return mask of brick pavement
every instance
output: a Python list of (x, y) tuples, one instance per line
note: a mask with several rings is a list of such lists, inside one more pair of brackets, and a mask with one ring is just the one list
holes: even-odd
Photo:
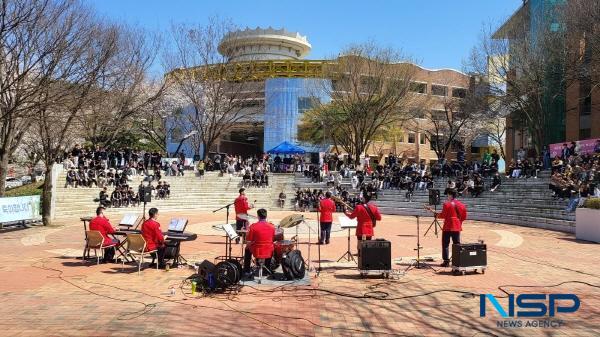
[[(145, 269), (139, 277), (132, 264), (121, 271), (120, 265), (97, 265), (77, 259), (83, 247), (82, 224), (73, 220), (59, 221), (58, 226), (50, 228), (34, 228), (0, 233), (2, 252), (0, 261), (0, 336), (325, 336), (354, 336), (417, 335), (436, 336), (455, 335), (474, 336), (497, 335), (534, 336), (600, 336), (600, 290), (577, 283), (546, 287), (567, 281), (579, 281), (600, 284), (600, 270), (596, 261), (600, 253), (600, 245), (576, 241), (572, 235), (524, 227), (469, 221), (464, 224), (463, 243), (484, 239), (488, 245), (488, 269), (485, 274), (454, 276), (444, 268), (426, 269), (406, 269), (416, 243), (415, 217), (385, 216), (376, 229), (376, 236), (392, 240), (392, 258), (403, 258), (395, 266), (394, 279), (384, 280), (374, 277), (360, 278), (355, 266), (334, 263), (346, 250), (346, 237), (334, 236), (330, 245), (321, 246), (323, 270), (318, 277), (313, 277), (311, 286), (262, 287), (255, 289), (244, 287), (239, 293), (208, 296), (192, 296), (185, 278), (194, 272), (189, 268), (168, 271)], [(495, 312), (488, 317), (479, 318), (479, 297), (446, 290), (503, 295), (497, 287), (504, 285), (507, 292), (575, 293), (581, 298), (581, 309), (575, 313), (561, 316), (566, 325), (559, 328), (500, 328), (495, 325), (499, 317)], [(202, 234), (196, 241), (182, 244), (182, 254), (193, 261), (210, 260), (224, 252), (222, 237)], [(221, 214), (203, 213), (164, 213), (160, 220), (165, 226), (171, 216), (187, 216), (199, 232), (206, 233), (209, 227), (221, 218)], [(439, 238), (429, 235), (421, 239), (422, 255), (439, 258), (440, 250)], [(334, 293), (348, 294), (355, 297), (388, 295), (386, 299), (352, 298)], [(312, 245), (311, 256), (316, 267), (317, 246)], [(431, 220), (421, 219), (421, 236)], [(282, 218), (290, 212), (273, 212), (272, 218)], [(178, 288), (175, 297), (169, 294), (170, 285)], [(526, 285), (540, 288), (519, 288)]]

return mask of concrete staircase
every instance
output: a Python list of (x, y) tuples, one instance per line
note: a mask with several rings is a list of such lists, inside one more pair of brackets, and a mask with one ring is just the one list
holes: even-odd
[[(527, 226), (569, 232), (575, 232), (575, 215), (564, 211), (568, 201), (557, 201), (552, 198), (548, 188), (549, 180), (549, 172), (542, 172), (538, 179), (503, 179), (502, 184), (495, 192), (488, 191), (492, 180), (486, 180), (486, 190), (479, 198), (465, 197), (459, 199), (467, 205), (469, 219)], [(428, 202), (428, 191), (415, 191), (411, 201), (405, 199), (406, 190), (384, 190), (379, 192), (377, 203), (381, 212), (385, 214), (412, 215), (426, 216), (431, 214), (422, 207)], [(325, 183), (312, 183), (309, 178), (296, 176), (296, 187), (315, 189), (325, 189)], [(439, 189), (443, 193), (448, 179), (437, 179), (433, 187)], [(350, 179), (344, 179), (342, 185), (351, 190)]]
[[(162, 211), (182, 211), (187, 210), (210, 211), (232, 202), (237, 197), (242, 181), (241, 177), (235, 177), (229, 178), (227, 174), (220, 178), (217, 172), (207, 172), (203, 178), (196, 177), (191, 171), (184, 176), (176, 177), (170, 176), (162, 177), (171, 185), (171, 195), (169, 199), (158, 200), (154, 199), (146, 207), (156, 207)], [(98, 203), (93, 200), (98, 197), (100, 189), (96, 187), (65, 188), (66, 175), (64, 172), (59, 175), (56, 189), (55, 218), (74, 218), (93, 214)], [(294, 176), (290, 174), (269, 174), (269, 186), (264, 188), (251, 187), (246, 190), (246, 194), (251, 203), (256, 200), (255, 206), (270, 209), (276, 209), (278, 196), (282, 189), (287, 196), (285, 210), (293, 209), (290, 199), (294, 196)], [(142, 206), (134, 207), (110, 208), (107, 212), (111, 214), (142, 213)], [(134, 176), (129, 184), (136, 190), (143, 176)], [(112, 192), (113, 188), (109, 186), (108, 191)]]

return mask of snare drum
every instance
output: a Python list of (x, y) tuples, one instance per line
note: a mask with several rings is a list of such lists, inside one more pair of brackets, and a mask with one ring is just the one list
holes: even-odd
[(283, 255), (288, 253), (294, 249), (295, 244), (293, 241), (289, 240), (282, 240), (274, 242), (274, 257), (279, 264), (281, 260), (283, 256)]

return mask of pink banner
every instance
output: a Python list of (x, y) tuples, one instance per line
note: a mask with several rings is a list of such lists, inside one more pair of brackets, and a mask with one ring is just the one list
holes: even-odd
[[(588, 139), (584, 140), (576, 141), (576, 153), (580, 155), (583, 154), (593, 154), (595, 149), (596, 143), (599, 139)], [(551, 144), (549, 146), (551, 158), (558, 156), (560, 157), (562, 152), (563, 144), (567, 144), (567, 146), (571, 146), (571, 142), (565, 142), (561, 143)]]

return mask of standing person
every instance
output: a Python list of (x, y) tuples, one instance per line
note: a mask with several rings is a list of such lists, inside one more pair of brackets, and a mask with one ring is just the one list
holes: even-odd
[(370, 240), (374, 234), (374, 228), (376, 225), (376, 221), (380, 221), (382, 218), (375, 203), (370, 203), (370, 195), (366, 194), (361, 197), (361, 203), (357, 204), (352, 213), (345, 211), (344, 213), (351, 219), (357, 218), (357, 224), (356, 233), (358, 244), (359, 256), (360, 254), (360, 242), (363, 240)]
[(113, 227), (110, 223), (109, 219), (105, 217), (104, 213), (105, 207), (99, 206), (96, 211), (97, 216), (90, 221), (89, 226), (89, 230), (99, 231), (104, 239), (103, 242), (103, 246), (112, 246), (105, 249), (103, 263), (107, 263), (114, 259), (115, 251), (114, 246), (120, 243), (119, 240), (113, 238), (109, 238), (107, 234), (111, 234), (115, 233), (115, 229)]
[(447, 201), (443, 203), (442, 213), (436, 213), (430, 206), (426, 206), (426, 209), (433, 213), (436, 218), (443, 218), (444, 222), (442, 230), (442, 255), (443, 263), (439, 266), (444, 267), (448, 267), (450, 262), (449, 257), (449, 249), (450, 239), (452, 239), (453, 244), (460, 244), (460, 233), (462, 230), (462, 223), (467, 217), (467, 210), (465, 205), (456, 199), (457, 193), (454, 189), (449, 189), (446, 191), (447, 197)]
[[(247, 211), (253, 208), (249, 204), (247, 198), (245, 195), (245, 188), (240, 188), (238, 197), (234, 201), (234, 206), (236, 214), (236, 230), (238, 231), (242, 229), (247, 227)], [(239, 243), (240, 240), (239, 237), (236, 239), (236, 243)]]
[(330, 244), (330, 238), (331, 228), (333, 220), (332, 214), (336, 209), (335, 202), (331, 198), (332, 195), (330, 191), (325, 192), (325, 199), (320, 200), (318, 209), (320, 213), (320, 227), (319, 244)]
[[(164, 236), (160, 228), (160, 223), (157, 221), (158, 217), (158, 208), (150, 208), (149, 213), (149, 219), (142, 224), (141, 233), (146, 242), (146, 251), (150, 251), (157, 250), (156, 254), (158, 262), (158, 268), (162, 269), (166, 267), (164, 259), (166, 247), (165, 242), (168, 236)], [(154, 264), (151, 264), (150, 267), (154, 267)]]

